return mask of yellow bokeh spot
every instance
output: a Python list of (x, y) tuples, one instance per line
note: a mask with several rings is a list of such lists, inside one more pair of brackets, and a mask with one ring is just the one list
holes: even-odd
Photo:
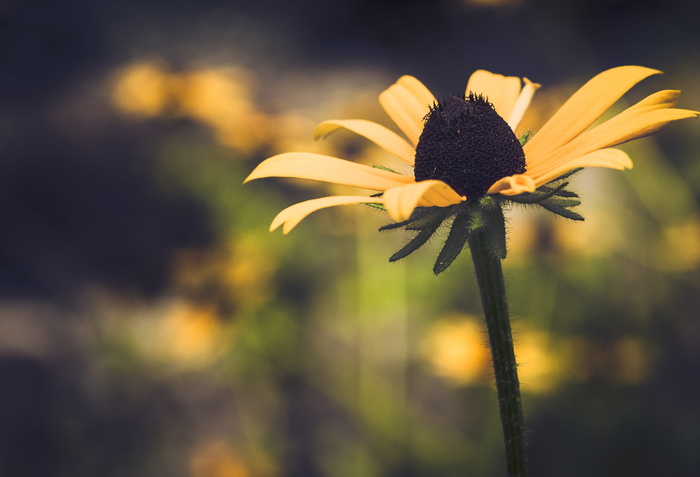
[(581, 381), (593, 379), (602, 379), (620, 385), (633, 385), (641, 383), (648, 378), (654, 369), (656, 360), (656, 353), (654, 347), (648, 342), (636, 337), (629, 336), (613, 341), (602, 341), (579, 337), (570, 339), (568, 349), (570, 353), (570, 368), (572, 372), (571, 379)]
[(171, 77), (161, 66), (156, 63), (141, 62), (126, 67), (117, 72), (112, 93), (112, 99), (116, 107), (126, 113), (145, 116), (154, 116), (160, 114), (166, 109), (170, 96)]
[(472, 384), (482, 382), (488, 382), (488, 378), (491, 373), (490, 364), (490, 353), (485, 344), (486, 336), (477, 319), (467, 316), (459, 316), (441, 320), (433, 325), (423, 345), (424, 354), (433, 367), (436, 374), (449, 380), (458, 385)]
[(693, 270), (697, 269), (700, 264), (700, 216), (696, 215), (691, 216), (676, 222), (664, 228), (663, 233), (664, 242), (662, 247), (665, 252), (663, 257), (659, 257), (659, 263), (663, 265), (668, 271), (680, 271)]
[(207, 300), (219, 303), (243, 313), (259, 305), (268, 299), (271, 293), (271, 281), (277, 265), (254, 235), (247, 238), (241, 238), (228, 244), (205, 250), (180, 250), (175, 259), (175, 282), (182, 291), (189, 295), (205, 296)]
[(202, 121), (213, 127), (221, 143), (239, 150), (250, 152), (267, 141), (271, 130), (267, 116), (256, 107), (251, 86), (252, 82), (244, 71), (236, 68), (210, 68), (191, 71), (180, 76), (179, 104), (182, 114)]
[(190, 473), (191, 477), (252, 477), (252, 473), (245, 463), (235, 451), (225, 441), (214, 441), (206, 444), (195, 450), (190, 460)]
[[(457, 385), (492, 385), (491, 355), (486, 343), (487, 335), (480, 319), (468, 316), (455, 316), (439, 321), (432, 326), (423, 345), (424, 354), (433, 367), (435, 373)], [(550, 346), (550, 337), (546, 332), (525, 330), (515, 330), (514, 335), (514, 345), (518, 368), (519, 378), (524, 392), (537, 393), (545, 393), (551, 391), (560, 383), (566, 368), (563, 356)]]
[(154, 312), (134, 320), (129, 330), (131, 338), (146, 359), (157, 365), (179, 370), (200, 369), (211, 365), (223, 355), (226, 350), (231, 333), (218, 316), (213, 306), (202, 305), (179, 299), (164, 303)]
[(177, 73), (168, 71), (157, 62), (138, 62), (120, 69), (115, 76), (112, 99), (117, 109), (128, 114), (150, 117), (162, 115), (191, 118), (209, 125), (213, 130), (220, 143), (243, 152), (250, 152), (269, 142), (272, 129), (269, 117), (257, 107), (252, 88), (254, 82), (246, 71), (235, 67), (192, 69)]
[(173, 310), (163, 321), (161, 327), (162, 342), (165, 347), (164, 352), (170, 359), (178, 362), (194, 364), (208, 364), (219, 356), (222, 352), (221, 333), (219, 320), (212, 307), (195, 306), (191, 304), (183, 303), (176, 306)]
[(539, 331), (521, 331), (514, 334), (514, 345), (518, 369), (519, 378), (523, 392), (538, 393), (546, 393), (553, 390), (562, 380), (565, 370), (565, 362), (561, 353), (551, 347), (551, 336), (547, 333)]

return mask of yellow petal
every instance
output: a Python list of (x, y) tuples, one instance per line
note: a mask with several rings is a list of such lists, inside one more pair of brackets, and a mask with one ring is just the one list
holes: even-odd
[(560, 163), (547, 168), (543, 168), (533, 171), (528, 171), (528, 173), (535, 181), (537, 187), (545, 184), (576, 168), (591, 167), (602, 167), (620, 170), (627, 169), (631, 169), (633, 165), (632, 161), (626, 153), (620, 149), (610, 148), (602, 149), (586, 154), (578, 156), (567, 162)]
[(514, 132), (516, 130), (536, 91), (542, 86), (536, 83), (532, 83), (528, 78), (524, 78), (523, 80), (525, 84), (520, 93), (509, 115), (506, 119), (508, 124)]
[(414, 163), (415, 149), (404, 139), (397, 134), (383, 126), (373, 122), (365, 120), (329, 120), (321, 123), (317, 126), (314, 132), (314, 137), (318, 139), (326, 136), (332, 132), (340, 128), (345, 128), (368, 139), (411, 165)]
[(487, 98), (493, 105), (497, 113), (503, 118), (507, 120), (510, 116), (521, 92), (521, 81), (519, 77), (507, 77), (503, 75), (491, 73), (485, 70), (477, 70), (471, 76), (466, 87), (466, 96), (471, 92), (476, 94), (480, 94)]
[(584, 148), (590, 150), (614, 146), (655, 133), (672, 121), (697, 117), (700, 114), (696, 111), (672, 108), (647, 111), (645, 110), (626, 115), (622, 118), (614, 118), (583, 134), (570, 143), (570, 149)]
[(427, 87), (418, 79), (412, 76), (405, 75), (397, 80), (397, 84), (401, 85), (407, 89), (424, 109), (426, 114), (431, 106), (436, 103), (436, 99)]
[(488, 193), (491, 194), (500, 193), (506, 195), (514, 195), (526, 192), (533, 192), (536, 190), (537, 186), (532, 178), (525, 174), (519, 174), (517, 175), (509, 176), (499, 180), (489, 188)]
[(283, 224), (283, 233), (287, 235), (300, 221), (313, 212), (327, 207), (363, 203), (382, 203), (382, 198), (360, 196), (333, 196), (305, 201), (291, 206), (281, 211), (274, 219), (270, 227), (270, 232), (276, 229)]
[[(546, 156), (528, 164), (529, 176), (540, 170), (559, 167), (581, 156), (586, 155), (597, 150), (611, 147), (655, 133), (672, 121), (677, 120), (697, 117), (699, 112), (672, 108), (651, 110), (647, 108), (638, 108), (627, 114), (621, 113), (622, 118), (615, 117), (584, 133), (564, 146)], [(525, 149), (526, 159), (529, 151)]]
[[(680, 94), (679, 90), (665, 90), (653, 94), (647, 97), (605, 122), (589, 131), (585, 132), (577, 138), (573, 140), (574, 144), (573, 146), (566, 145), (562, 148), (540, 156), (536, 156), (529, 142), (525, 145), (524, 150), (528, 159), (528, 168), (537, 167), (540, 163), (553, 161), (570, 153), (575, 148), (588, 143), (588, 137), (599, 135), (601, 130), (610, 129), (620, 129), (624, 130), (633, 124), (629, 120), (643, 114), (659, 109), (670, 108), (675, 105)], [(583, 155), (590, 150), (583, 150)]]
[(638, 82), (651, 75), (660, 73), (659, 71), (639, 66), (622, 66), (602, 72), (590, 80), (568, 99), (560, 108), (527, 144), (531, 152), (536, 156), (543, 156), (567, 143), (577, 136), (586, 129), (606, 111), (625, 93)]
[(308, 153), (284, 153), (272, 157), (259, 164), (243, 182), (266, 177), (284, 177), (306, 179), (381, 191), (404, 184), (413, 183), (415, 179), (411, 177), (324, 155)]
[(427, 180), (408, 185), (393, 188), (386, 191), (383, 197), (385, 206), (392, 219), (398, 222), (399, 221), (407, 220), (417, 206), (422, 206), (427, 207), (432, 206), (445, 207), (462, 202), (465, 198), (461, 196), (448, 185), (442, 181), (432, 180)]
[(627, 153), (619, 149), (613, 148), (607, 148), (605, 149), (601, 149), (579, 157), (576, 160), (572, 161), (573, 168), (586, 167), (603, 167), (620, 170), (629, 169), (633, 168), (633, 162)]
[(386, 112), (413, 144), (417, 144), (423, 128), (423, 120), (430, 108), (435, 102), (434, 96), (420, 81), (410, 76), (403, 76), (393, 85), (379, 95), (379, 101)]
[[(673, 108), (680, 95), (680, 91), (666, 90), (648, 96), (634, 105), (626, 109), (616, 116), (588, 131), (572, 141), (583, 143), (592, 136), (597, 136), (616, 132), (620, 142), (612, 143), (608, 146), (615, 145), (652, 134), (665, 126), (671, 121), (696, 117), (699, 113), (695, 111)], [(673, 112), (662, 112), (658, 110), (671, 111)], [(665, 122), (662, 118), (670, 118)]]
[(680, 90), (663, 90), (650, 95), (624, 111), (628, 112), (645, 109), (654, 109), (671, 108), (675, 105), (680, 95)]

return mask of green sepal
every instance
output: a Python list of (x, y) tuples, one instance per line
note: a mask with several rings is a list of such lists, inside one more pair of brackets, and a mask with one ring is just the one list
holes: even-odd
[[(404, 221), (383, 226), (379, 231), (392, 230), (400, 228), (411, 231), (416, 232), (409, 242), (389, 258), (389, 262), (393, 262), (406, 257), (428, 242), (441, 227), (449, 228), (448, 236), (439, 253), (433, 268), (435, 275), (440, 274), (450, 266), (459, 255), (473, 233), (477, 231), (484, 234), (487, 240), (489, 253), (495, 258), (502, 259), (506, 257), (506, 228), (500, 199), (487, 196), (476, 202), (471, 201), (448, 207), (420, 207), (416, 209), (410, 218)], [(450, 224), (444, 225), (449, 218), (453, 218)]]
[(534, 134), (531, 130), (527, 130), (520, 136), (519, 141), (521, 146), (524, 146), (530, 138), (531, 139), (534, 135)]
[(402, 228), (406, 227), (410, 222), (411, 224), (411, 219), (406, 220), (389, 224), (383, 226), (378, 229), (380, 232), (383, 231), (393, 230), (395, 229)]
[(501, 200), (505, 200), (520, 204), (529, 205), (538, 205), (549, 211), (566, 218), (573, 220), (584, 220), (583, 216), (570, 209), (580, 205), (581, 202), (578, 194), (565, 188), (570, 184), (563, 181), (582, 169), (578, 168), (570, 171), (544, 185), (539, 187), (534, 193), (527, 192), (512, 196), (500, 196)]
[(446, 270), (458, 256), (471, 236), (476, 232), (485, 234), (488, 250), (493, 257), (504, 260), (507, 252), (505, 219), (499, 201), (487, 196), (483, 198), (477, 203), (467, 202), (461, 206), (452, 224), (446, 241), (436, 261), (433, 270), (436, 275)]
[(561, 207), (568, 208), (575, 207), (581, 204), (581, 200), (577, 197), (552, 197), (542, 202), (548, 203), (546, 204)]
[(443, 222), (444, 218), (439, 219), (441, 220), (437, 220), (423, 228), (419, 230), (417, 234), (403, 247), (389, 258), (390, 263), (391, 262), (397, 261), (408, 256), (426, 243), (435, 233)]
[(555, 183), (570, 177), (575, 174), (583, 170), (582, 166), (581, 168), (576, 168), (569, 171), (568, 171), (555, 179), (551, 181), (547, 184), (544, 186)]
[(467, 213), (461, 213), (456, 215), (453, 221), (446, 241), (438, 256), (433, 269), (434, 274), (438, 275), (449, 267), (461, 252), (468, 239), (469, 236), (473, 230), (473, 217)]
[(423, 214), (417, 214), (417, 217), (412, 221), (405, 225), (406, 230), (421, 230), (427, 227), (431, 227), (435, 224), (440, 225), (448, 217), (452, 214), (452, 209), (448, 207), (445, 208), (436, 207), (422, 208), (429, 211), (429, 213)]
[[(569, 182), (566, 182), (555, 188), (551, 188), (546, 186), (542, 186), (533, 193), (527, 192), (512, 196), (508, 196), (507, 199), (514, 202), (522, 204), (535, 204), (547, 199), (560, 193)], [(575, 193), (571, 192), (574, 196), (578, 197)]]
[(585, 220), (583, 216), (565, 207), (552, 203), (548, 201), (543, 201), (536, 204), (542, 207), (549, 211), (561, 216), (572, 220), (581, 221)]
[(440, 223), (451, 214), (450, 208), (428, 207), (417, 207), (414, 211), (410, 218), (404, 221), (388, 224), (379, 228), (379, 231), (393, 230), (399, 228), (405, 228), (408, 230), (419, 230), (431, 224), (435, 221), (439, 220)]
[(506, 227), (504, 215), (500, 206), (495, 206), (486, 209), (485, 214), (486, 223), (484, 227), (484, 231), (488, 250), (490, 254), (494, 257), (502, 260), (506, 258), (507, 251), (506, 236)]
[(398, 172), (386, 166), (378, 164), (373, 164), (371, 167), (381, 170), (394, 173), (399, 174)]
[(553, 195), (563, 197), (579, 197), (577, 193), (565, 189), (564, 187), (570, 183), (566, 182), (555, 188), (553, 188), (546, 186), (542, 186), (537, 190), (547, 193), (553, 191)]

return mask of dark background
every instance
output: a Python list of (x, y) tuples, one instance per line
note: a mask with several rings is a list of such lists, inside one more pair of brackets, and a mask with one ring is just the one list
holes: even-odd
[[(267, 224), (280, 208), (319, 192), (282, 183), (241, 187), (241, 181), (259, 161), (277, 151), (275, 121), (267, 122), (266, 139), (247, 149), (221, 143), (202, 118), (169, 110), (135, 118), (115, 105), (111, 92), (120, 70), (137, 62), (153, 62), (174, 76), (199, 69), (235, 67), (251, 77), (249, 102), (268, 118), (281, 117), (287, 108), (318, 110), (331, 98), (353, 115), (354, 97), (333, 93), (333, 81), (349, 72), (371, 75), (363, 95), (372, 99), (401, 74), (413, 74), (437, 92), (459, 91), (476, 68), (525, 77), (568, 93), (602, 69), (636, 63), (665, 71), (638, 92), (682, 88), (681, 107), (700, 108), (698, 3), (690, 0), (596, 0), (492, 2), (486, 5), (457, 0), (357, 1), (2, 1), (0, 8), (0, 475), (17, 476), (259, 476), (342, 476), (503, 475), (495, 401), (488, 383), (455, 385), (436, 377), (418, 354), (419, 342), (437, 317), (456, 312), (480, 315), (468, 264), (437, 279), (430, 276), (431, 251), (397, 271), (381, 260), (363, 270), (366, 240), (383, 242), (388, 251), (403, 239), (363, 233), (323, 217), (305, 222), (288, 237), (267, 234)], [(510, 266), (513, 308), (523, 328), (534, 326), (558, 344), (551, 359), (565, 363), (563, 374), (547, 393), (525, 393), (533, 476), (698, 475), (700, 467), (700, 350), (698, 251), (700, 178), (698, 124), (688, 120), (633, 148), (634, 172), (604, 176), (603, 189), (593, 186), (597, 205), (620, 212), (605, 227), (593, 229), (581, 250), (604, 248), (592, 255), (574, 253), (548, 219), (539, 217), (527, 252)], [(202, 362), (187, 351), (161, 351), (176, 339), (156, 325), (180, 305), (215, 317), (203, 334), (223, 346)], [(395, 296), (403, 296), (406, 321), (371, 322), (375, 313), (391, 315)], [(399, 327), (406, 345), (400, 363), (380, 352), (393, 338)], [(403, 276), (407, 296), (381, 289), (396, 272)], [(321, 86), (316, 96), (293, 88), (305, 82)], [(345, 152), (363, 150), (339, 137)], [(362, 111), (377, 114), (362, 98)], [(373, 275), (380, 286), (365, 290)]]

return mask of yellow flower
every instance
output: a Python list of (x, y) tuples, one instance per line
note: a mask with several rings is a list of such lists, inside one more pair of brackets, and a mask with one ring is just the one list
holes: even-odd
[[(432, 162), (418, 178), (388, 169), (364, 165), (329, 156), (298, 152), (279, 154), (262, 162), (244, 181), (267, 177), (288, 177), (326, 182), (378, 191), (380, 195), (334, 196), (305, 201), (284, 209), (272, 222), (271, 231), (282, 225), (286, 234), (309, 214), (323, 208), (347, 204), (370, 203), (383, 205), (393, 220), (400, 222), (408, 219), (416, 207), (447, 207), (468, 200), (464, 190), (483, 190), (487, 194), (514, 195), (531, 192), (570, 171), (584, 167), (604, 167), (621, 170), (633, 167), (629, 155), (613, 146), (657, 132), (671, 121), (698, 116), (699, 112), (673, 108), (681, 91), (666, 90), (655, 93), (599, 125), (590, 127), (635, 84), (660, 71), (638, 66), (622, 66), (605, 71), (594, 77), (569, 98), (539, 131), (522, 146), (523, 164), (503, 169), (506, 173), (494, 179), (492, 170), (476, 187), (462, 187), (460, 180), (450, 178), (456, 166), (450, 163), (477, 148), (482, 144), (481, 136), (489, 136), (493, 124), (500, 134), (487, 140), (487, 148), (499, 149), (499, 142), (508, 143), (511, 152), (516, 129), (539, 85), (525, 78), (508, 77), (481, 70), (474, 72), (468, 82), (464, 99), (456, 98), (440, 103), (420, 81), (410, 76), (404, 76), (379, 95), (380, 104), (408, 140), (379, 124), (361, 119), (323, 121), (315, 130), (316, 138), (323, 137), (340, 128), (352, 131), (370, 140), (411, 166), (428, 154)], [(438, 143), (446, 127), (447, 135), (459, 135), (460, 149), (456, 151)], [(506, 135), (490, 117), (486, 128), (479, 121), (481, 116), (487, 115), (491, 107), (499, 117), (498, 121), (510, 127)], [(480, 153), (488, 169), (492, 150), (488, 150)], [(463, 131), (472, 127), (480, 136)], [(426, 154), (417, 154), (421, 149), (428, 150)]]

